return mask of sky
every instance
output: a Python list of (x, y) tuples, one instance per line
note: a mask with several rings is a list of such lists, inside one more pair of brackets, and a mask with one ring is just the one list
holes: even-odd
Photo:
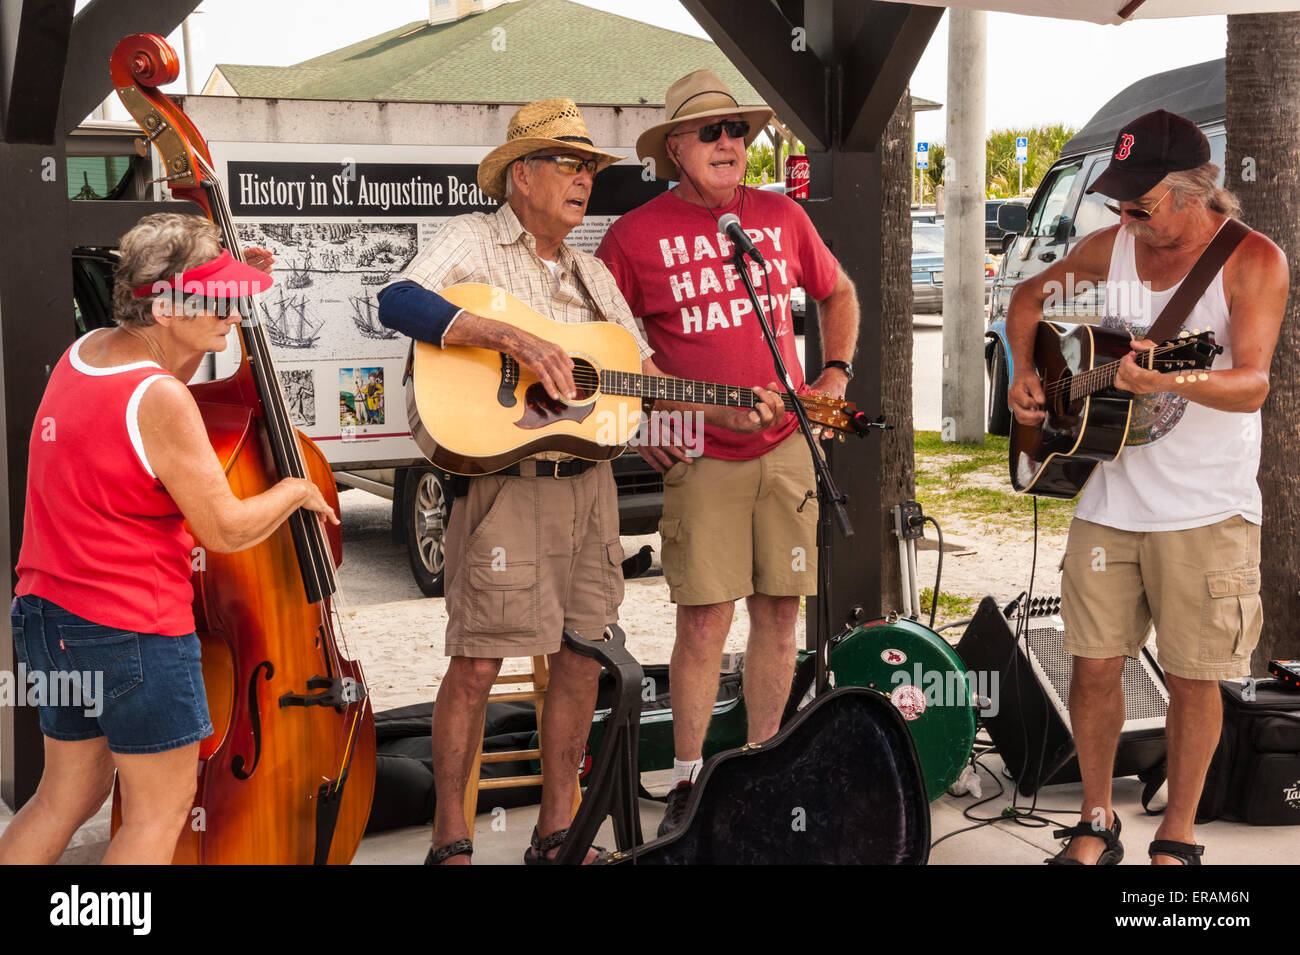
[[(1131, 83), (1150, 74), (1224, 56), (1226, 38), (1226, 16), (1140, 21), (1114, 26), (1004, 14), (987, 14), (986, 106), (988, 129), (1013, 128), (1019, 130), (1059, 122), (1079, 128), (1110, 98)], [(201, 88), (216, 62), (287, 66), (428, 16), (428, 0), (205, 0), (190, 22), (195, 83)], [(575, 0), (585, 5), (698, 36), (708, 36), (675, 0)], [(912, 78), (913, 95), (942, 103), (947, 99), (947, 18), (945, 14)], [(915, 133), (918, 140), (944, 143), (946, 115), (943, 110), (918, 114)], [(110, 118), (127, 119), (125, 112), (115, 103)], [(169, 40), (180, 51), (181, 41), (179, 29)], [(184, 93), (184, 79), (166, 90)], [(78, 0), (77, 10), (89, 1)]]

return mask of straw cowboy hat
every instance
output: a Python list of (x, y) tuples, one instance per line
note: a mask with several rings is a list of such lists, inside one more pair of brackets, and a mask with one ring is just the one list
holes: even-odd
[(672, 83), (666, 95), (665, 121), (646, 130), (637, 140), (636, 147), (639, 159), (653, 159), (652, 170), (658, 179), (680, 179), (679, 169), (669, 156), (667, 149), (667, 136), (676, 126), (689, 120), (738, 114), (750, 123), (750, 131), (745, 140), (747, 148), (773, 116), (773, 111), (767, 107), (742, 109), (728, 88), (711, 69), (699, 69)]
[(517, 159), (537, 151), (554, 148), (571, 148), (591, 155), (598, 160), (597, 172), (624, 158), (595, 148), (576, 104), (568, 98), (556, 98), (526, 104), (514, 113), (507, 128), (507, 141), (487, 155), (478, 166), (477, 179), (480, 189), (491, 197), (500, 201), (505, 200), (505, 177), (510, 164)]

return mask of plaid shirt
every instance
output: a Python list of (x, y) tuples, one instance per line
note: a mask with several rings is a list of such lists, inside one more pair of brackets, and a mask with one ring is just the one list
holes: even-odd
[(475, 213), (455, 217), (444, 223), (399, 278), (411, 280), (435, 292), (459, 283), (479, 283), (501, 287), (542, 315), (567, 324), (605, 320), (618, 323), (634, 335), (642, 360), (654, 354), (636, 321), (605, 264), (593, 256), (560, 243), (555, 277), (536, 251), (536, 239), (526, 231), (507, 202), (493, 214)]

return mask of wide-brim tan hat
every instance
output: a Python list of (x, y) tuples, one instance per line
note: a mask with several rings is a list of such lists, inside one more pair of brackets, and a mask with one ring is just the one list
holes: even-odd
[(478, 166), (477, 180), (480, 189), (491, 197), (500, 201), (505, 200), (505, 176), (512, 162), (530, 153), (549, 148), (570, 148), (589, 154), (598, 160), (597, 173), (624, 158), (595, 148), (580, 112), (572, 99), (555, 98), (523, 105), (512, 117), (507, 128), (507, 141), (487, 155)]
[(747, 148), (772, 118), (773, 112), (769, 107), (742, 109), (733, 95), (716, 73), (708, 69), (699, 69), (674, 82), (667, 92), (665, 106), (665, 121), (649, 128), (638, 139), (636, 145), (638, 156), (643, 162), (647, 159), (653, 160), (652, 171), (657, 178), (668, 180), (680, 179), (680, 172), (667, 152), (667, 135), (678, 125), (688, 120), (737, 114), (750, 123), (750, 130), (745, 140)]

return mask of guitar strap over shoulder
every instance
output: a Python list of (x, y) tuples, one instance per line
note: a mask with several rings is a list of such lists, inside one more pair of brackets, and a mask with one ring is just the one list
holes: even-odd
[(1216, 275), (1236, 248), (1253, 230), (1236, 218), (1229, 218), (1189, 271), (1174, 295), (1162, 310), (1156, 322), (1150, 327), (1145, 336), (1149, 340), (1159, 343), (1176, 337), (1183, 323)]
[(584, 267), (575, 253), (573, 257), (573, 272), (576, 282), (592, 309), (598, 317), (598, 321), (607, 322), (608, 318), (605, 313), (600, 307), (591, 291), (583, 271)]

